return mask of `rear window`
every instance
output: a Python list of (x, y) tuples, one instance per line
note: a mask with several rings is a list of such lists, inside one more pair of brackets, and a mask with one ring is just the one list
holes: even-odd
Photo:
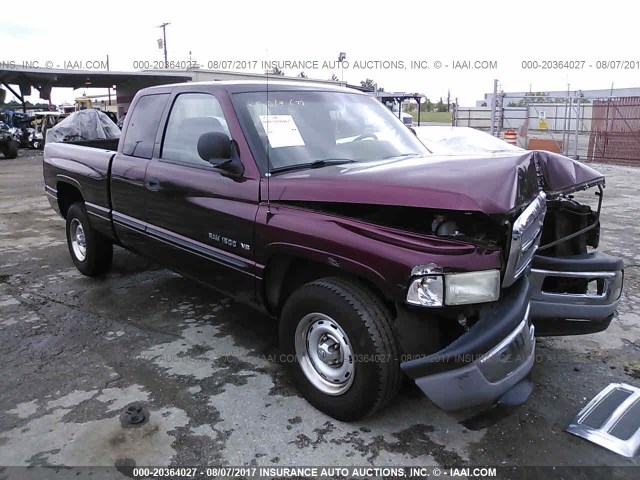
[(123, 154), (148, 159), (152, 158), (155, 140), (162, 114), (170, 94), (155, 94), (141, 97), (136, 104), (134, 109), (130, 112), (131, 117), (125, 134), (123, 148)]

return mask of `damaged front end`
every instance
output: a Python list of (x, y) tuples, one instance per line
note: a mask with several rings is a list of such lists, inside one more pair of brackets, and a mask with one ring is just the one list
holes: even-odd
[[(606, 329), (615, 313), (622, 287), (623, 267), (621, 259), (593, 251), (598, 245), (604, 177), (594, 169), (563, 156), (541, 151), (522, 151), (491, 155), (439, 156), (392, 161), (383, 164), (361, 165), (357, 163), (283, 176), (272, 180), (271, 190), (277, 202), (338, 217), (356, 220), (346, 228), (360, 237), (375, 240), (381, 248), (389, 248), (396, 259), (417, 258), (424, 262), (410, 264), (403, 278), (395, 278), (388, 286), (404, 288), (405, 297), (396, 301), (396, 324), (403, 358), (400, 367), (441, 409), (450, 411), (499, 404), (516, 405), (524, 403), (533, 389), (530, 375), (535, 356), (535, 336), (589, 333)], [(598, 201), (595, 209), (571, 196), (588, 189), (597, 189)], [(446, 253), (424, 245), (427, 237), (431, 246), (438, 241), (451, 242)], [(463, 262), (457, 259), (470, 250), (476, 252)], [(345, 226), (351, 222), (338, 219), (334, 223)]]
[(579, 202), (567, 195), (560, 195), (548, 203), (548, 213), (542, 234), (542, 243), (533, 259), (530, 277), (532, 318), (536, 325), (538, 336), (572, 335), (593, 333), (605, 330), (614, 318), (622, 291), (624, 268), (622, 259), (595, 250), (599, 245), (601, 207), (604, 187), (599, 183), (597, 193), (598, 199), (597, 211)]
[(530, 376), (535, 354), (535, 329), (530, 316), (530, 286), (527, 272), (540, 242), (546, 210), (546, 194), (541, 190), (510, 225), (510, 240), (505, 249), (506, 255), (499, 298), (494, 302), (477, 305), (458, 313), (458, 322), (463, 328), (463, 332), (449, 344), (435, 353), (402, 362), (401, 367), (436, 405), (446, 411), (452, 411), (491, 405), (497, 402), (510, 405), (517, 405), (525, 402), (531, 393), (533, 386)]
[(534, 363), (535, 348), (534, 329), (529, 317), (529, 284), (526, 277), (519, 280), (503, 294), (501, 299), (478, 309), (473, 326), (444, 348), (430, 355), (407, 355), (408, 361), (401, 363), (402, 370), (415, 381), (417, 385), (438, 407), (446, 411), (454, 411), (474, 407), (489, 406), (500, 401), (510, 404), (520, 404), (526, 401), (533, 387), (529, 375)]
[[(497, 302), (480, 306), (474, 312), (458, 315), (464, 322), (464, 331), (445, 347), (429, 355), (410, 356), (400, 366), (436, 405), (449, 411), (496, 404), (517, 405), (525, 402), (532, 390), (530, 372), (534, 362), (535, 336), (570, 335), (598, 332), (606, 329), (615, 315), (623, 285), (623, 263), (620, 258), (594, 251), (598, 247), (604, 178), (590, 168), (566, 158), (543, 152), (528, 152), (536, 167), (540, 193), (513, 221), (503, 273), (503, 290)], [(576, 201), (572, 195), (577, 191), (596, 188), (597, 208)]]
[[(547, 212), (542, 233), (541, 243), (533, 259), (529, 277), (531, 284), (531, 314), (538, 336), (573, 335), (598, 332), (606, 329), (615, 316), (622, 290), (624, 272), (623, 259), (595, 251), (599, 244), (601, 214), (605, 181), (603, 176), (590, 167), (560, 155), (534, 151), (541, 175), (541, 185), (548, 193)], [(589, 206), (586, 193), (581, 203), (575, 198), (577, 192), (596, 188), (597, 205)]]

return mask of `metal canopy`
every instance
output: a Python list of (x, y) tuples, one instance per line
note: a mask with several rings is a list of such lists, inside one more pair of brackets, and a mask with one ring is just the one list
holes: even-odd
[[(389, 100), (395, 100), (401, 104), (404, 100), (414, 99), (418, 105), (418, 126), (420, 123), (420, 114), (421, 112), (420, 107), (421, 103), (421, 99), (426, 98), (426, 95), (418, 93), (396, 92), (392, 92), (378, 91), (375, 92), (376, 98), (382, 102)], [(398, 118), (402, 117), (400, 110), (398, 113)]]
[(38, 89), (42, 86), (77, 88), (87, 87), (96, 88), (109, 88), (115, 85), (133, 82), (142, 82), (153, 85), (188, 81), (192, 79), (192, 74), (187, 72), (128, 72), (60, 69), (28, 68), (2, 68), (0, 72), (0, 82), (4, 84), (21, 85), (28, 85)]
[[(42, 99), (49, 100), (52, 87), (74, 88), (104, 88), (121, 87), (129, 85), (138, 85), (142, 87), (189, 81), (193, 79), (192, 73), (188, 72), (127, 72), (84, 70), (29, 68), (17, 67), (13, 68), (0, 68), (0, 84), (7, 88), (22, 103), (24, 112), (26, 109), (24, 97), (30, 95), (32, 87), (38, 90)], [(14, 89), (11, 85), (19, 87)]]

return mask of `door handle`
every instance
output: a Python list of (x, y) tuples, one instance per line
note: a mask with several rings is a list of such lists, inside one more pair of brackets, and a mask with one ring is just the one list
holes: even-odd
[(158, 191), (160, 188), (160, 183), (159, 179), (155, 178), (148, 178), (146, 181), (146, 188), (151, 191)]

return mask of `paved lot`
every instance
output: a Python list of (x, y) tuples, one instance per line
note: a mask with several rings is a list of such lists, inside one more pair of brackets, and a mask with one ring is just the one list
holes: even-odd
[[(640, 459), (627, 459), (564, 432), (567, 423), (587, 401), (612, 381), (640, 385), (639, 256), (640, 221), (637, 194), (640, 183), (640, 168), (601, 166), (607, 177), (601, 250), (622, 255), (626, 263), (626, 286), (619, 318), (606, 332), (589, 336), (539, 341), (534, 393), (529, 402), (510, 416), (485, 427), (467, 425), (435, 408), (414, 386), (406, 385), (391, 409), (359, 423), (341, 423), (317, 412), (297, 395), (274, 356), (278, 353), (274, 322), (243, 306), (121, 249), (116, 250), (112, 272), (104, 279), (83, 278), (72, 265), (65, 242), (63, 221), (50, 208), (43, 194), (40, 153), (23, 150), (17, 160), (0, 160), (0, 430), (0, 465), (115, 465), (134, 461), (139, 465), (437, 465), (640, 465)], [(134, 400), (146, 402), (151, 418), (142, 428), (122, 428), (119, 417), (123, 407)], [(626, 468), (618, 475), (635, 478)]]

